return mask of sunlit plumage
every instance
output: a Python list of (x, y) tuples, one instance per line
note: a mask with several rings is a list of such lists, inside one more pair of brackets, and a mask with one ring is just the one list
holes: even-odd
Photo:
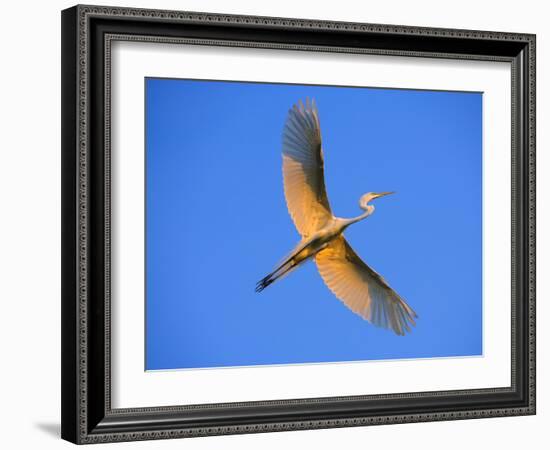
[(314, 101), (307, 99), (305, 106), (301, 101), (289, 111), (283, 133), (283, 174), (285, 198), (290, 215), (302, 239), (292, 252), (272, 272), (257, 283), (256, 290), (260, 292), (275, 281), (288, 274), (309, 259), (313, 259), (326, 286), (350, 309), (374, 325), (390, 329), (399, 335), (404, 335), (415, 323), (416, 314), (382, 277), (361, 260), (343, 236), (343, 231), (350, 225), (366, 218), (374, 212), (374, 206), (368, 203), (372, 200), (392, 193), (390, 192), (364, 194), (360, 199), (359, 204), (364, 213), (357, 217), (349, 219), (335, 217), (332, 213), (325, 188), (323, 155), (318, 111)]

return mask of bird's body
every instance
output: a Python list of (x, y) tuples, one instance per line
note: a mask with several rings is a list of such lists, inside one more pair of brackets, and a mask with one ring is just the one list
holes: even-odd
[(260, 292), (275, 281), (288, 274), (309, 259), (314, 259), (320, 274), (327, 287), (353, 311), (375, 325), (390, 328), (396, 333), (402, 335), (413, 325), (416, 314), (389, 286), (385, 280), (361, 260), (344, 238), (343, 233), (347, 227), (368, 217), (374, 212), (374, 206), (368, 203), (372, 200), (392, 193), (391, 192), (367, 193), (360, 198), (359, 204), (364, 213), (351, 219), (335, 217), (332, 213), (328, 200), (324, 180), (324, 166), (318, 112), (314, 102), (307, 100), (305, 106), (300, 102), (289, 111), (283, 135), (283, 174), (285, 195), (289, 212), (302, 239), (290, 254), (269, 274), (257, 283), (256, 291)]
[(350, 219), (346, 219), (334, 217), (320, 229), (314, 232), (303, 239), (299, 243), (293, 250), (288, 257), (284, 259), (280, 265), (270, 274), (259, 283), (257, 287), (258, 292), (262, 290), (277, 279), (293, 270), (308, 259), (312, 258), (320, 251), (325, 248), (333, 240), (340, 235), (343, 231), (350, 223)]

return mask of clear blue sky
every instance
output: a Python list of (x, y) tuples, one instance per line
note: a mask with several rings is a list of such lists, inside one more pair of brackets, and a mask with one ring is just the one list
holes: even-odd
[[(146, 341), (146, 369), (186, 368), (480, 355), (482, 346), (482, 93), (470, 93), (160, 79), (146, 79)], [(419, 315), (417, 326), (404, 338), (373, 326), (350, 311), (324, 285), (312, 261), (257, 295), (253, 287), (300, 240), (285, 205), (281, 167), (281, 133), (289, 107), (307, 96), (315, 98), (319, 109), (325, 159), (325, 175), (329, 199), (335, 214), (343, 217), (359, 215), (358, 199), (364, 192), (397, 190), (397, 194), (377, 200), (374, 216), (347, 229), (346, 236), (358, 254), (385, 278)]]

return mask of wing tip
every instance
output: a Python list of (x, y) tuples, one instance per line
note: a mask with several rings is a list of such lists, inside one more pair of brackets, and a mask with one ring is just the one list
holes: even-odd
[(289, 110), (289, 112), (296, 111), (302, 113), (309, 112), (313, 112), (317, 111), (317, 103), (314, 97), (305, 96), (305, 101), (301, 98), (296, 101), (293, 106)]

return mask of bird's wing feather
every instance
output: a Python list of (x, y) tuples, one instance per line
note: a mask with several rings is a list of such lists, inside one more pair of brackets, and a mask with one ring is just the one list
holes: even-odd
[(393, 330), (397, 335), (402, 335), (411, 330), (411, 325), (415, 325), (416, 314), (398, 294), (392, 290), (386, 281), (377, 273), (361, 260), (341, 234), (315, 256), (315, 260), (320, 274), (327, 287), (347, 306), (353, 311), (374, 325)]
[(289, 111), (283, 133), (283, 167), (284, 191), (288, 209), (297, 229), (302, 236), (306, 237), (316, 231), (333, 217), (327, 196), (324, 179), (324, 168), (321, 141), (320, 126), (317, 108), (313, 101), (306, 100), (306, 106), (301, 101)]

